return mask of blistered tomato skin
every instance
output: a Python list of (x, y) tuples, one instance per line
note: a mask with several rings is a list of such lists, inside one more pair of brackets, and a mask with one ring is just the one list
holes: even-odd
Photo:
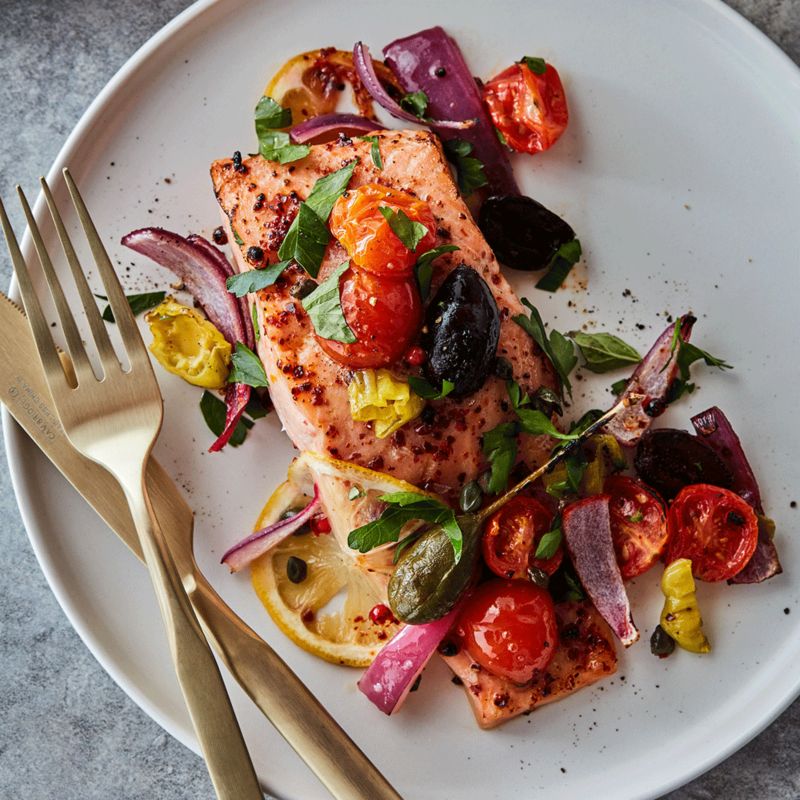
[(535, 674), (545, 670), (554, 656), (558, 642), (558, 632), (553, 601), (547, 590), (527, 582), (494, 579), (481, 584), (467, 600), (456, 624), (455, 628), (469, 654), (481, 667), (498, 676), (507, 678), (520, 685), (530, 682)]
[(344, 318), (357, 338), (355, 343), (344, 343), (317, 337), (320, 346), (331, 358), (349, 367), (362, 368), (377, 368), (391, 365), (402, 357), (416, 335), (420, 325), (422, 316), (421, 301), (416, 283), (412, 280), (401, 280), (380, 277), (365, 271), (350, 268), (343, 274), (340, 284), (340, 296)]
[[(365, 184), (342, 195), (334, 205), (330, 218), (330, 230), (347, 252), (353, 264), (360, 268), (381, 276), (410, 277), (418, 256), (434, 247), (436, 239), (436, 220), (428, 204), (407, 193), (377, 184)], [(396, 212), (402, 210), (412, 222), (419, 222), (428, 230), (413, 252), (409, 250), (394, 232), (379, 209), (386, 206)]]

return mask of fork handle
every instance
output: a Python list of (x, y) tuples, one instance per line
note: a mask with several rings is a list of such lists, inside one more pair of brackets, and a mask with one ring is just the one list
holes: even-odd
[(259, 783), (215, 659), (193, 612), (170, 553), (155, 520), (146, 487), (142, 481), (121, 481), (151, 577), (167, 634), (177, 677), (207, 764), (207, 768), (219, 800), (264, 800)]

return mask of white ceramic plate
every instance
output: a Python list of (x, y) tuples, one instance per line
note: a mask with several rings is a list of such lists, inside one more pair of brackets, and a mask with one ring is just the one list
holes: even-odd
[[(768, 724), (798, 694), (800, 646), (797, 517), (788, 502), (800, 493), (796, 407), (800, 386), (796, 363), (800, 186), (800, 82), (797, 69), (767, 39), (720, 3), (683, 0), (655, 3), (569, 1), (556, 3), (405, 0), (394, 4), (352, 0), (342, 7), (297, 0), (291, 3), (203, 2), (186, 11), (138, 52), (94, 102), (54, 164), (51, 185), (58, 184), (57, 169), (69, 164), (131, 290), (169, 283), (169, 276), (117, 246), (121, 233), (155, 223), (183, 232), (211, 233), (218, 220), (207, 171), (211, 159), (253, 147), (251, 110), (272, 70), (295, 52), (330, 44), (348, 48), (359, 37), (378, 49), (393, 38), (439, 22), (458, 38), (476, 75), (488, 76), (522, 54), (543, 55), (558, 66), (570, 97), (571, 123), (563, 141), (546, 155), (517, 161), (524, 189), (569, 219), (582, 238), (588, 264), (588, 290), (545, 295), (521, 274), (514, 281), (562, 331), (585, 323), (620, 332), (644, 349), (665, 324), (664, 313), (697, 312), (696, 342), (736, 364), (734, 373), (699, 375), (700, 391), (672, 411), (665, 423), (687, 426), (689, 415), (715, 403), (725, 407), (747, 446), (777, 528), (786, 574), (756, 587), (700, 586), (700, 599), (715, 652), (701, 659), (682, 652), (663, 662), (651, 657), (646, 643), (660, 607), (656, 573), (638, 580), (631, 593), (644, 640), (622, 656), (617, 677), (489, 733), (477, 730), (466, 702), (440, 663), (432, 663), (418, 692), (396, 718), (383, 718), (355, 690), (356, 673), (317, 661), (284, 640), (261, 609), (245, 576), (232, 577), (218, 563), (221, 552), (248, 529), (265, 498), (283, 475), (292, 451), (274, 416), (258, 423), (245, 446), (216, 456), (205, 453), (210, 437), (196, 408), (200, 393), (161, 371), (167, 418), (156, 454), (187, 492), (197, 513), (196, 544), (200, 565), (227, 601), (277, 649), (407, 798), (610, 797), (653, 797), (708, 769)], [(110, 674), (158, 722), (187, 745), (196, 747), (174, 679), (147, 575), (6, 417), (6, 444), (20, 507), (42, 568), (72, 623)], [(234, 702), (264, 786), (281, 798), (325, 798), (322, 788), (234, 684)], [(579, 404), (607, 403), (611, 377), (580, 383)]]

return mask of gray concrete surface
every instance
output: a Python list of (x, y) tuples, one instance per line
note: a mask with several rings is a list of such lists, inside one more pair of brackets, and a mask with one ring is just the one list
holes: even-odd
[[(0, 464), (0, 550), (3, 566), (0, 576), (0, 800), (197, 800), (214, 796), (201, 762), (139, 710), (104, 672), (73, 631), (47, 587), (26, 538), (12, 492), (3, 453)], [(152, 34), (189, 4), (184, 0), (148, 0), (139, 3), (91, 0), (0, 0), (0, 187), (5, 195), (17, 181), (31, 186), (38, 175), (46, 173), (60, 147), (88, 104), (122, 63)], [(800, 797), (800, 701), (757, 738), (720, 766), (669, 796), (669, 800), (755, 799), (784, 800)], [(796, 61), (800, 61), (800, 0), (730, 0), (730, 4), (770, 36)], [(0, 258), (0, 288), (8, 285), (10, 270), (4, 249)]]

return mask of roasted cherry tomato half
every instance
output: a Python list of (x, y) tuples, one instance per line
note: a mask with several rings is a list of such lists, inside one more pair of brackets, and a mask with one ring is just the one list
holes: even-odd
[(563, 558), (563, 547), (560, 543), (552, 556), (546, 559), (535, 559), (534, 554), (543, 535), (552, 528), (553, 515), (540, 501), (524, 496), (517, 496), (510, 500), (489, 519), (483, 532), (482, 541), (483, 556), (488, 567), (499, 577), (526, 579), (528, 567), (536, 567), (551, 576), (559, 567)]
[[(374, 274), (398, 277), (410, 276), (418, 256), (432, 248), (436, 240), (436, 220), (428, 204), (407, 193), (377, 184), (365, 184), (342, 195), (335, 203), (330, 218), (330, 230), (346, 250), (353, 264)], [(388, 208), (395, 212), (402, 210), (411, 221), (422, 224), (427, 231), (413, 251), (406, 246), (392, 229), (388, 221), (381, 212), (380, 208)]]
[(565, 94), (558, 72), (548, 63), (543, 74), (535, 74), (526, 63), (522, 62), (511, 66), (484, 85), (483, 98), (496, 128), (500, 131), (511, 148), (520, 152), (537, 153), (548, 149), (557, 141), (567, 127), (568, 111)]
[(621, 475), (612, 475), (605, 480), (603, 491), (610, 496), (609, 504), (612, 536), (618, 564), (623, 578), (630, 579), (642, 574), (654, 565), (666, 548), (668, 539), (665, 506), (656, 493), (640, 481)]
[(379, 277), (368, 272), (351, 268), (344, 273), (340, 282), (340, 300), (345, 320), (357, 338), (355, 343), (345, 343), (317, 337), (318, 342), (328, 355), (346, 366), (358, 368), (376, 368), (390, 365), (401, 358), (416, 335), (420, 325), (422, 312), (419, 292), (415, 281)]
[(728, 490), (707, 484), (697, 484), (683, 488), (672, 503), (668, 515), (669, 544), (667, 551), (667, 559), (670, 563), (681, 558), (692, 559), (692, 574), (699, 579), (714, 582), (730, 579), (742, 570), (751, 558), (756, 548), (758, 537), (758, 521), (754, 509), (738, 495)]
[(455, 626), (456, 633), (461, 636), (465, 649), (479, 665), (495, 675), (507, 678), (518, 684), (528, 683), (537, 671), (545, 670), (554, 656), (558, 643), (558, 631), (553, 601), (547, 590), (524, 581), (511, 581), (494, 579), (480, 585), (467, 600)]

